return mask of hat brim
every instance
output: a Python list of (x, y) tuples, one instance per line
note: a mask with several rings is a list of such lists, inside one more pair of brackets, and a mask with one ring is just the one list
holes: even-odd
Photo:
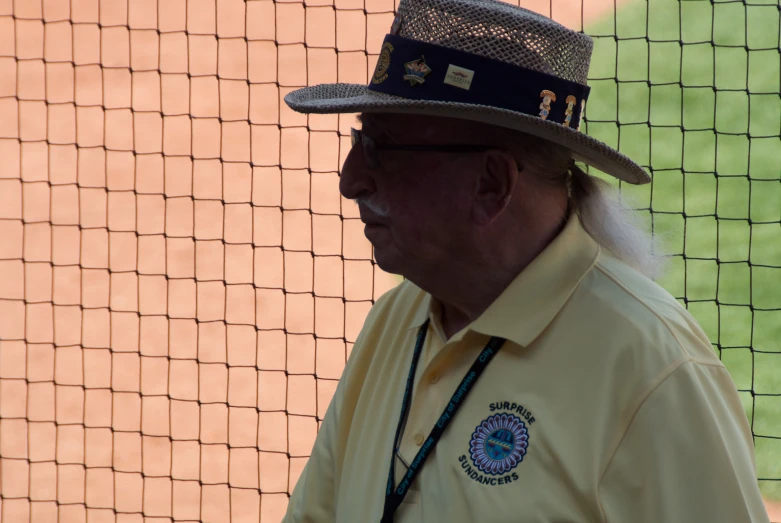
[(335, 113), (378, 112), (410, 113), (466, 119), (509, 128), (535, 135), (558, 144), (570, 150), (574, 159), (592, 166), (609, 175), (632, 184), (645, 184), (651, 181), (650, 175), (640, 166), (626, 156), (602, 142), (574, 129), (533, 116), (505, 109), (483, 105), (425, 100), (415, 100), (369, 90), (365, 85), (357, 84), (336, 83), (319, 85), (298, 89), (287, 94), (284, 99), (288, 106), (295, 111), (302, 113), (328, 114)]

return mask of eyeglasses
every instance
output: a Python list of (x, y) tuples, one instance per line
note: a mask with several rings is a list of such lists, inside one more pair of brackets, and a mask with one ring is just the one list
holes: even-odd
[(378, 150), (394, 150), (456, 153), (482, 152), (498, 148), (497, 146), (491, 145), (461, 144), (427, 145), (397, 144), (387, 144), (379, 143), (359, 130), (351, 128), (352, 147), (358, 143), (362, 144), (364, 155), (370, 168), (373, 169), (379, 169), (380, 165)]

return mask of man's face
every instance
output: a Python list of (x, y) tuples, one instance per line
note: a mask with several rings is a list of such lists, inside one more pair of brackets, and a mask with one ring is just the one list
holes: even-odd
[[(468, 156), (449, 153), (409, 151), (377, 151), (380, 165), (377, 169), (370, 169), (361, 146), (357, 143), (345, 160), (340, 181), (340, 191), (345, 198), (357, 200), (362, 221), (369, 224), (365, 228), (365, 234), (374, 247), (376, 260), (382, 269), (391, 273), (408, 275), (430, 270), (446, 257), (457, 256), (459, 244), (471, 231), (470, 210), (466, 190), (469, 169)], [(465, 124), (453, 119), (417, 115), (368, 113), (363, 116), (363, 132), (380, 143), (413, 144), (436, 144), (471, 143), (464, 133)]]

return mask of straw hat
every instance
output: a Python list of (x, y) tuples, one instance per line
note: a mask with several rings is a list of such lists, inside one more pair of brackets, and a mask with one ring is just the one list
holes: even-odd
[(339, 113), (372, 112), (408, 113), (452, 117), (483, 122), (536, 135), (568, 148), (575, 159), (632, 184), (647, 184), (651, 177), (635, 162), (602, 142), (579, 132), (580, 122), (590, 90), (586, 82), (594, 42), (589, 36), (569, 29), (546, 17), (525, 9), (494, 0), (401, 0), (390, 33), (386, 35), (373, 76), (367, 85), (339, 83), (315, 85), (290, 92), (284, 100), (293, 110), (303, 113)]

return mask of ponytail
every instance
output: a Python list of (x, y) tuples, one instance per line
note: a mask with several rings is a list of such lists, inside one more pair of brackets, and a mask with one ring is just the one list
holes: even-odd
[(587, 174), (571, 160), (569, 166), (569, 191), (573, 206), (579, 217), (583, 227), (601, 246), (640, 272), (652, 279), (657, 279), (665, 272), (667, 259), (663, 252), (660, 237), (647, 232), (641, 216), (626, 202), (626, 198), (614, 187), (600, 178)]

